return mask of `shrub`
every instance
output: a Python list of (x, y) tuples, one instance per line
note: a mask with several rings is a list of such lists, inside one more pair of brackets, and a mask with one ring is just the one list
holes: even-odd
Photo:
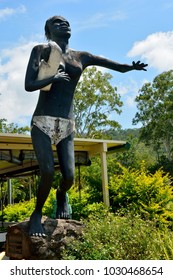
[[(74, 186), (69, 192), (69, 201), (72, 208), (72, 218), (76, 220), (80, 220), (82, 218), (87, 218), (89, 214), (93, 214), (103, 210), (108, 208), (101, 202), (102, 203), (95, 203), (89, 204), (89, 198), (90, 196), (86, 188), (86, 190), (81, 190), (81, 198), (79, 197), (79, 193)], [(20, 222), (28, 218), (29, 218), (33, 211), (35, 206), (35, 200), (34, 198), (29, 201), (25, 202), (15, 203), (16, 204), (6, 206), (3, 212), (4, 212), (4, 221), (15, 222)], [(51, 189), (50, 193), (47, 199), (43, 208), (43, 215), (53, 218), (57, 217), (56, 216), (56, 191), (55, 189)]]
[(79, 174), (77, 170), (76, 175), (76, 188), (77, 186), (83, 189), (85, 193), (89, 194), (88, 200), (91, 205), (94, 202), (100, 202), (102, 199), (102, 188), (101, 169), (101, 161), (99, 157), (94, 157), (96, 158), (92, 158), (92, 162), (91, 166), (81, 166), (80, 169), (80, 187), (79, 184)]
[[(7, 205), (4, 209), (4, 221), (13, 222), (20, 222), (28, 218), (29, 218), (33, 211), (35, 206), (35, 200), (34, 198), (29, 201), (16, 203), (12, 205)], [(43, 215), (50, 217), (53, 215), (54, 211), (55, 191), (56, 190), (52, 189), (46, 202), (43, 208)]]
[(34, 208), (34, 201), (32, 198), (32, 200), (25, 202), (21, 202), (11, 205), (7, 205), (4, 210), (4, 220), (10, 222), (20, 222), (24, 220), (30, 216)]
[(100, 214), (90, 216), (90, 220), (84, 220), (85, 226), (81, 240), (76, 240), (69, 244), (65, 251), (63, 253), (63, 259), (70, 260), (158, 260), (173, 259), (173, 233), (166, 228), (163, 231), (156, 227), (154, 222), (150, 221), (145, 221), (137, 217), (136, 218), (130, 216), (124, 217), (117, 216), (105, 210)]
[(122, 167), (122, 173), (118, 175), (113, 175), (110, 180), (110, 187), (112, 207), (114, 211), (120, 211), (121, 213), (125, 213), (129, 211), (133, 212), (135, 215), (137, 214), (144, 218), (157, 221), (162, 223), (166, 223), (171, 225), (173, 220), (173, 188), (168, 174), (165, 175), (162, 170), (158, 170), (155, 174), (148, 174), (144, 167), (142, 165), (140, 170), (130, 170)]
[(90, 214), (94, 214), (108, 208), (103, 204), (103, 202), (97, 203), (99, 202), (91, 202), (90, 198), (91, 198), (90, 194), (90, 190), (86, 187), (81, 190), (80, 193), (80, 195), (78, 190), (75, 186), (69, 190), (69, 198), (72, 209), (72, 218), (76, 220), (80, 220), (84, 218), (87, 218)]

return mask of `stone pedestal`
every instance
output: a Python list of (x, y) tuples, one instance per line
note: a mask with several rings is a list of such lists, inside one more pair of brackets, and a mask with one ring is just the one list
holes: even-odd
[(43, 217), (42, 221), (45, 231), (46, 237), (37, 237), (28, 235), (29, 222), (25, 221), (11, 226), (8, 229), (6, 237), (6, 256), (12, 259), (26, 259), (31, 260), (35, 259), (44, 260), (60, 260), (61, 258), (62, 252), (65, 248), (68, 243), (75, 239), (80, 237), (84, 226), (78, 221), (72, 220), (54, 219)]

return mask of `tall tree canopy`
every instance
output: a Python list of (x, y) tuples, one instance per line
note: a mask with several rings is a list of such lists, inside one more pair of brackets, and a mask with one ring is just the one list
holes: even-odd
[(158, 152), (162, 147), (162, 153), (164, 153), (169, 160), (173, 160), (173, 97), (173, 70), (170, 70), (159, 75), (155, 77), (152, 83), (147, 83), (143, 85), (139, 92), (141, 93), (136, 98), (138, 111), (135, 116), (133, 120), (133, 125), (141, 122), (143, 126), (141, 132), (141, 138), (145, 140), (147, 143), (151, 143)]
[(100, 137), (103, 130), (105, 129), (114, 128), (114, 129), (120, 127), (119, 123), (115, 119), (116, 115), (121, 113), (122, 100), (121, 102), (120, 97), (117, 93), (117, 88), (110, 85), (110, 81), (113, 76), (109, 73), (104, 73), (100, 71), (95, 67), (91, 67), (86, 69), (83, 74), (81, 79), (78, 84), (75, 94), (74, 106), (74, 110), (76, 125), (76, 137), (85, 137), (96, 138)]
[(16, 124), (12, 123), (8, 124), (6, 119), (4, 118), (2, 119), (0, 119), (0, 133), (17, 133), (22, 134), (20, 133), (24, 134), (30, 131), (30, 128), (28, 126), (22, 127), (20, 127)]

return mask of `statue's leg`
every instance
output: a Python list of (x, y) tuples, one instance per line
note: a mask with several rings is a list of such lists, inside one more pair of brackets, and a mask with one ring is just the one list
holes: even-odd
[(32, 141), (35, 152), (39, 164), (41, 179), (40, 177), (40, 182), (38, 187), (36, 205), (35, 209), (30, 218), (30, 227), (29, 234), (32, 235), (44, 235), (44, 230), (41, 224), (42, 213), (42, 209), (46, 200), (48, 196), (52, 185), (54, 174), (54, 162), (53, 153), (51, 145), (51, 141), (49, 137), (44, 133), (36, 127), (34, 126), (31, 131)]
[(71, 213), (70, 207), (68, 201), (68, 197), (66, 192), (69, 190), (74, 183), (75, 162), (74, 157), (74, 145), (73, 134), (71, 134), (71, 135), (61, 141), (57, 146), (57, 151), (60, 165), (60, 169), (62, 174), (62, 179), (60, 184), (60, 188), (57, 191), (57, 206), (56, 217), (58, 218), (62, 218), (67, 219), (71, 217)]

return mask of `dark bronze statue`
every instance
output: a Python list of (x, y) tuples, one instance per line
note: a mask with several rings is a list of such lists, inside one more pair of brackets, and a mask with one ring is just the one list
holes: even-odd
[[(146, 64), (138, 62), (131, 65), (121, 64), (102, 57), (96, 56), (90, 53), (81, 51), (77, 51), (70, 49), (68, 45), (71, 32), (69, 22), (61, 16), (54, 16), (47, 20), (45, 26), (45, 34), (48, 40), (48, 44), (41, 44), (34, 47), (29, 60), (25, 80), (25, 89), (30, 92), (40, 90), (38, 102), (31, 121), (31, 134), (33, 146), (39, 163), (41, 177), (38, 189), (36, 206), (30, 218), (30, 235), (40, 236), (44, 236), (44, 230), (41, 224), (42, 213), (42, 209), (50, 191), (54, 175), (54, 160), (52, 150), (52, 144), (56, 145), (62, 177), (61, 183), (57, 192), (57, 210), (56, 214), (57, 218), (69, 219), (68, 204), (66, 193), (74, 183), (74, 172), (75, 168), (74, 159), (74, 127), (73, 104), (73, 99), (76, 86), (83, 71), (87, 67), (93, 65), (101, 66), (110, 69), (124, 73), (133, 70), (145, 70)], [(48, 67), (46, 68), (51, 68), (51, 63), (56, 64), (56, 74), (53, 69), (48, 75), (44, 75), (47, 70), (43, 70), (43, 74), (40, 75), (41, 71), (41, 63)]]

